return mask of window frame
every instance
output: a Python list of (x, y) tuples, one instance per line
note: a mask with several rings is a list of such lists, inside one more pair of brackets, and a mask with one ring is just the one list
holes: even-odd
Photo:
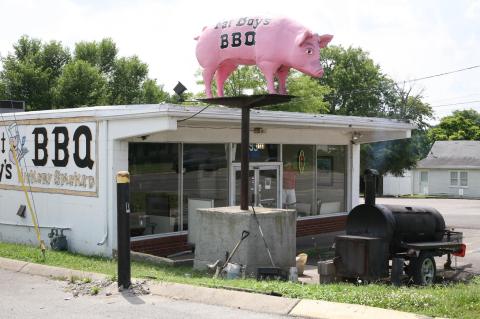
[[(462, 170), (456, 170), (454, 171), (449, 171), (449, 186), (452, 187), (456, 187), (467, 188), (468, 186), (468, 171)], [(465, 182), (465, 185), (463, 185), (462, 180), (466, 181)], [(451, 178), (455, 175), (457, 177), (453, 178)], [(464, 177), (466, 178), (462, 178), (462, 175), (466, 176)], [(455, 183), (451, 183), (454, 181), (455, 181)]]

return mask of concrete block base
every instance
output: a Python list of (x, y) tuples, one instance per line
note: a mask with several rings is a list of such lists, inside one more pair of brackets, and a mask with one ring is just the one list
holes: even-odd
[[(196, 227), (197, 235), (195, 246), (194, 269), (206, 269), (208, 264), (213, 264), (216, 260), (225, 261), (226, 252), (231, 253), (241, 237), (242, 231), (246, 230), (251, 233), (241, 244), (230, 262), (246, 265), (246, 275), (255, 276), (257, 267), (272, 267), (271, 263), (257, 224), (254, 218), (252, 210), (244, 211), (237, 207), (223, 207), (197, 210), (197, 223), (190, 227)], [(255, 211), (262, 230), (276, 266), (288, 271), (290, 267), (295, 267), (296, 247), (296, 211), (291, 210), (256, 207)]]

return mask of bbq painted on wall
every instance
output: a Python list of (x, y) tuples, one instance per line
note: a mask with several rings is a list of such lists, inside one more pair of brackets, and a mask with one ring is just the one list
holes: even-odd
[(14, 121), (0, 127), (0, 189), (11, 189), (20, 190), (21, 186), (19, 180), (15, 160), (13, 156), (12, 145), (16, 150), (19, 165), (25, 179), (32, 192), (58, 193), (85, 196), (97, 196), (98, 183), (97, 168), (97, 122), (82, 122), (52, 123), (45, 121), (26, 122), (22, 121)]

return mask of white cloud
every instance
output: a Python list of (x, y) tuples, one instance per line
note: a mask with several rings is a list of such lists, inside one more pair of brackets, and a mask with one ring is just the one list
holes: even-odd
[[(252, 0), (234, 1), (216, 0), (194, 1), (166, 1), (144, 0), (135, 1), (53, 0), (36, 1), (32, 0), (3, 0), (0, 4), (0, 12), (4, 13), (0, 22), (0, 52), (3, 56), (12, 49), (12, 45), (23, 34), (47, 40), (59, 40), (73, 49), (74, 42), (97, 40), (107, 36), (113, 38), (124, 56), (136, 54), (150, 66), (150, 75), (171, 90), (178, 80), (194, 91), (201, 90), (195, 84), (194, 74), (198, 67), (195, 55), (195, 42), (192, 38), (201, 32), (202, 27), (222, 20), (246, 15), (287, 16), (302, 23), (317, 32), (334, 34), (333, 44), (358, 46), (370, 52), (372, 58), (395, 80), (405, 80), (479, 64), (480, 40), (480, 1), (416, 1), (412, 0), (394, 1), (369, 0), (365, 1), (311, 1), (295, 0), (264, 1)], [(426, 100), (434, 104), (437, 100), (480, 93), (479, 77), (480, 68), (450, 76), (419, 82), (416, 87), (425, 89)], [(443, 115), (450, 111), (451, 107), (437, 108), (438, 114)]]

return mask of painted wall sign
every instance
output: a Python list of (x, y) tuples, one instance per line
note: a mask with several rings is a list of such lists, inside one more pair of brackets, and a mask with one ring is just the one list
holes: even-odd
[(97, 122), (67, 123), (56, 123), (34, 124), (21, 122), (15, 123), (11, 122), (0, 127), (0, 189), (20, 189), (15, 159), (10, 147), (11, 142), (15, 146), (20, 166), (23, 172), (26, 184), (35, 192), (42, 192), (89, 196), (96, 196), (98, 183), (97, 176)]

